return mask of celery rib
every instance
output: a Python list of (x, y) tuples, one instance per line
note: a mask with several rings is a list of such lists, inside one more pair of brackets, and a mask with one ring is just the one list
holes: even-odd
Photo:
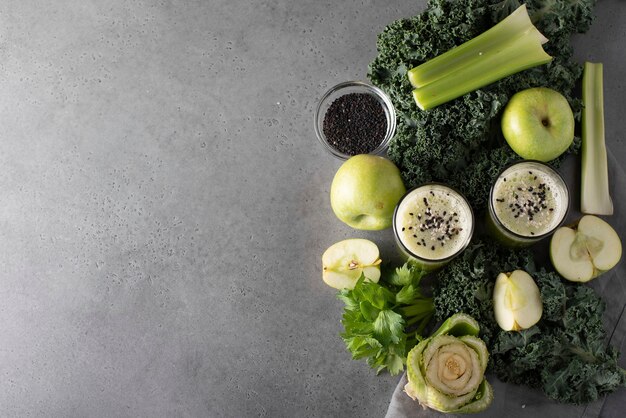
[(613, 205), (609, 190), (608, 167), (605, 139), (603, 90), (603, 67), (602, 63), (585, 62), (583, 76), (582, 95), (584, 107), (582, 114), (582, 150), (581, 173), (581, 212), (586, 214), (613, 215)]
[(488, 52), (463, 69), (413, 91), (414, 98), (419, 107), (423, 110), (435, 107), (515, 73), (548, 62), (553, 58), (539, 46), (528, 42), (528, 37), (533, 37), (532, 33), (518, 38), (501, 49)]
[(468, 63), (495, 49), (500, 49), (509, 42), (512, 38), (532, 29), (539, 42), (543, 44), (548, 40), (537, 31), (531, 21), (525, 3), (496, 25), (474, 38), (410, 70), (407, 75), (413, 87), (419, 88), (445, 77), (466, 67)]
[(432, 108), (496, 81), (507, 76), (529, 68), (549, 62), (553, 58), (543, 50), (542, 46), (547, 40), (530, 21), (525, 5), (522, 5), (510, 15), (492, 28), (473, 39), (409, 71), (408, 76), (411, 83), (415, 88), (413, 95), (418, 106), (423, 110)]

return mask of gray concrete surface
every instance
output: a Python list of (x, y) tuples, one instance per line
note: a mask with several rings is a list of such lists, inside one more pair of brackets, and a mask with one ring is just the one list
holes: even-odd
[[(398, 378), (374, 374), (364, 363), (351, 361), (339, 337), (341, 304), (321, 280), (320, 255), (326, 247), (340, 239), (356, 236), (375, 239), (385, 255), (393, 250), (390, 232), (366, 233), (353, 231), (333, 217), (328, 200), (330, 182), (339, 163), (324, 151), (313, 134), (312, 119), (317, 98), (334, 82), (365, 78), (367, 63), (374, 57), (376, 34), (391, 21), (423, 10), (423, 2), (356, 0), (342, 2), (268, 1), (61, 1), (5, 0), (0, 5), (0, 416), (7, 417), (209, 417), (383, 416)], [(599, 1), (598, 20), (589, 35), (576, 40), (577, 57), (608, 63), (605, 78), (614, 82), (606, 91), (607, 136), (616, 154), (624, 157), (625, 34), (623, 1)]]

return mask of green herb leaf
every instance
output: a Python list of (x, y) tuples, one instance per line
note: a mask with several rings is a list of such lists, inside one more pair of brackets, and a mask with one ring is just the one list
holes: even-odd
[(395, 296), (395, 302), (399, 304), (410, 304), (416, 297), (421, 296), (420, 290), (412, 285), (408, 284), (410, 285), (403, 286), (399, 292)]
[(403, 334), (404, 322), (402, 316), (390, 310), (382, 310), (373, 322), (374, 332), (374, 336), (383, 344), (398, 343)]
[(370, 302), (366, 301), (362, 301), (360, 304), (360, 310), (365, 320), (372, 321), (376, 320), (376, 319), (381, 311), (380, 309), (373, 306)]
[(404, 263), (404, 265), (395, 269), (393, 273), (389, 278), (389, 283), (396, 286), (404, 286), (410, 284), (412, 280), (412, 273), (410, 267), (409, 269), (409, 264)]

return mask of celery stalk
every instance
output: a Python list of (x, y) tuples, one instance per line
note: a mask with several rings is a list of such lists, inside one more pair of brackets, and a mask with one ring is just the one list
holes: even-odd
[(539, 43), (534, 42), (535, 36), (531, 31), (515, 39), (510, 43), (500, 49), (489, 51), (481, 56), (479, 60), (475, 60), (463, 69), (431, 83), (423, 87), (413, 90), (413, 95), (416, 102), (422, 110), (430, 109), (501, 79), (507, 76), (532, 67), (549, 62), (552, 58), (545, 52)]
[(584, 106), (582, 116), (582, 151), (581, 174), (581, 211), (586, 214), (613, 215), (613, 205), (609, 191), (607, 154), (605, 142), (603, 88), (603, 67), (602, 63), (585, 62), (582, 86), (582, 96)]
[(497, 25), (473, 39), (409, 71), (408, 74), (411, 84), (418, 87), (412, 92), (417, 105), (423, 110), (429, 109), (485, 86), (507, 76), (529, 68), (549, 62), (553, 58), (543, 50), (542, 46), (547, 40), (530, 21), (524, 4)]
[(482, 34), (408, 71), (408, 77), (413, 87), (419, 88), (463, 69), (474, 60), (495, 49), (501, 49), (514, 38), (528, 31), (532, 32), (542, 44), (548, 41), (533, 25), (524, 4), (496, 25)]

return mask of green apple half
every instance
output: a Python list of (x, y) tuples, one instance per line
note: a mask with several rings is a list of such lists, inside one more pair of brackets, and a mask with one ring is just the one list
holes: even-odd
[(586, 215), (581, 218), (576, 225), (560, 227), (553, 235), (550, 245), (550, 256), (553, 266), (561, 276), (568, 280), (576, 282), (586, 282), (613, 268), (621, 260), (622, 248), (621, 241), (615, 230), (606, 222), (600, 218), (592, 215)]
[(388, 159), (378, 156), (364, 154), (354, 156), (345, 161), (336, 173), (331, 185), (330, 196), (331, 207), (338, 218), (351, 227), (362, 230), (381, 230), (390, 227), (392, 223), (393, 212), (397, 203), (406, 191), (398, 168)]
[(493, 293), (494, 313), (498, 325), (505, 331), (517, 331), (530, 328), (540, 320), (543, 310), (543, 306), (539, 289), (532, 277), (526, 272), (522, 270), (516, 270), (511, 273), (500, 273), (496, 280)]
[(379, 257), (379, 250), (374, 242), (364, 239), (348, 239), (336, 243), (331, 246), (323, 253), (322, 257), (323, 273), (322, 272), (323, 281), (330, 286), (337, 289), (353, 289), (356, 283), (362, 274), (369, 280), (377, 283), (381, 275), (380, 268), (381, 259)]
[(558, 157), (569, 148), (573, 141), (575, 124), (572, 110), (566, 98), (557, 91), (543, 87), (537, 87), (524, 90), (517, 93), (510, 99), (503, 113), (501, 124), (503, 135), (513, 151), (523, 158), (537, 160), (544, 162), (550, 161)]

